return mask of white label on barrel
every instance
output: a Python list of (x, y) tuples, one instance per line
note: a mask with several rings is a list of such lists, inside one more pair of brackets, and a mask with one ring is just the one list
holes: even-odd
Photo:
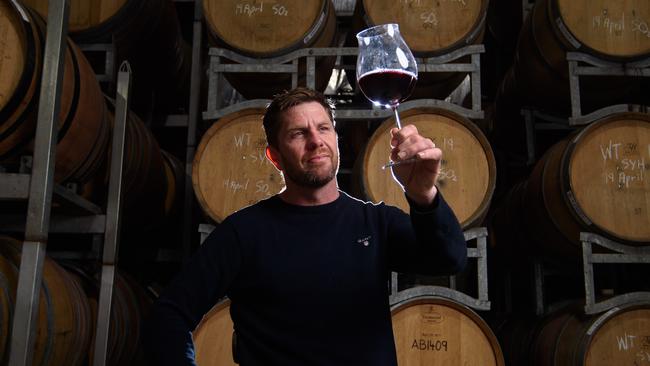
[(626, 17), (626, 13), (624, 12), (617, 14), (610, 14), (608, 9), (603, 9), (601, 13), (592, 17), (592, 28), (597, 29), (603, 29), (608, 35), (617, 36), (622, 36), (624, 32), (638, 33), (642, 36), (650, 38), (650, 28), (647, 20), (643, 19), (637, 18), (634, 11)]
[(634, 341), (636, 337), (635, 335), (629, 335), (625, 332), (624, 336), (616, 336), (617, 340), (618, 346), (619, 351), (624, 350), (626, 351), (630, 349), (630, 348), (634, 348)]
[(237, 148), (239, 148), (250, 145), (251, 135), (250, 133), (245, 133), (238, 136), (233, 136), (234, 140), (234, 143)]
[[(637, 355), (637, 359), (641, 362), (650, 363), (650, 351), (643, 350), (638, 352), (637, 351), (636, 357)], [(638, 364), (636, 363), (635, 363), (635, 366)]]
[(287, 9), (284, 5), (279, 4), (275, 4), (272, 8), (274, 15), (281, 16), (288, 16), (289, 13)]
[(637, 360), (641, 362), (650, 364), (650, 335), (640, 336), (640, 349), (636, 354), (636, 356)]
[(256, 185), (256, 190), (255, 192), (256, 194), (261, 193), (268, 195), (270, 195), (269, 189), (269, 185), (266, 181), (262, 180), (258, 180), (255, 185)]
[(414, 339), (411, 346), (411, 350), (426, 351), (442, 351), (446, 352), (448, 349), (448, 343), (446, 340), (442, 340), (426, 339), (421, 338), (419, 339)]
[[(251, 17), (259, 13), (264, 13), (264, 2), (262, 1), (252, 3), (244, 2), (235, 5), (235, 15), (239, 15)], [(274, 16), (280, 16), (285, 17), (289, 16), (289, 11), (288, 7), (280, 3), (276, 3), (270, 8)]]
[(597, 15), (592, 17), (592, 27), (595, 29), (605, 29), (608, 34), (612, 35), (622, 35), (622, 33), (625, 29), (625, 14), (624, 12), (617, 18), (610, 16), (607, 9), (603, 9), (602, 14)]
[(650, 30), (647, 22), (645, 21), (640, 20), (636, 19), (632, 19), (632, 32), (638, 32), (642, 34), (644, 36), (650, 38)]
[(247, 2), (241, 3), (235, 5), (235, 15), (244, 15), (250, 17), (251, 17), (257, 13), (261, 13), (263, 10), (263, 1), (259, 1), (259, 3), (257, 6), (255, 3), (251, 4)]
[(439, 23), (435, 10), (430, 10), (432, 11), (428, 11), (420, 13), (420, 18), (423, 22), (423, 25), (422, 25), (424, 29), (429, 29), (435, 27), (437, 27)]
[[(443, 159), (441, 163), (441, 169), (438, 178), (439, 181), (443, 181), (447, 183), (451, 181), (454, 182), (458, 182), (458, 177), (454, 169), (447, 166), (449, 160)], [(453, 152), (454, 150), (454, 139), (449, 137), (442, 137), (442, 144), (440, 144), (439, 139), (433, 136), (432, 140), (436, 145), (438, 147), (446, 153)]]
[(616, 340), (619, 352), (635, 352), (636, 359), (634, 365), (639, 365), (639, 362), (650, 363), (650, 335), (640, 336), (625, 333), (621, 336), (616, 335)]
[(600, 150), (604, 165), (609, 161), (616, 161), (615, 166), (610, 169), (605, 168), (603, 177), (605, 185), (615, 185), (620, 189), (628, 189), (635, 183), (642, 183), (645, 178), (645, 174), (646, 166), (644, 157), (621, 157), (624, 156), (637, 155), (637, 145), (634, 143), (613, 142), (611, 139), (607, 145), (600, 145)]
[(246, 178), (246, 181), (242, 182), (237, 181), (231, 178), (223, 180), (223, 187), (233, 192), (234, 193), (247, 190), (249, 185), (250, 180)]
[(457, 182), (458, 181), (458, 177), (456, 175), (455, 171), (452, 169), (447, 169), (443, 167), (441, 167), (440, 172), (438, 178), (440, 180)]
[(270, 164), (264, 153), (265, 152), (261, 150), (256, 152), (258, 153), (256, 154), (253, 153), (249, 154), (250, 160), (252, 163), (262, 165)]

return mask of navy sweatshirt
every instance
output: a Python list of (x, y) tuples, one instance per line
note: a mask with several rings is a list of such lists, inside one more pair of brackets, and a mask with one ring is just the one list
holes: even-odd
[(297, 206), (285, 203), (277, 195), (234, 213), (213, 231), (191, 261), (163, 293), (154, 307), (146, 334), (145, 343), (152, 365), (194, 365), (193, 347), (191, 334), (203, 316), (218, 300), (227, 295), (231, 301), (231, 314), (237, 335), (237, 353), (241, 366), (344, 365), (393, 366), (397, 364), (391, 322), (388, 281), (392, 271), (437, 275), (458, 272), (466, 265), (466, 245), (458, 220), (439, 193), (431, 208), (421, 211), (411, 208), (410, 217), (395, 207), (358, 201), (342, 192), (340, 197), (331, 203), (317, 206)]

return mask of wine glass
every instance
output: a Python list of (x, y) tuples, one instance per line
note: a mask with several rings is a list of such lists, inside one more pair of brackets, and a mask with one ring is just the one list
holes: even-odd
[[(400, 34), (399, 24), (389, 23), (368, 28), (356, 34), (359, 46), (359, 52), (357, 60), (356, 73), (358, 84), (364, 95), (374, 104), (389, 107), (393, 110), (397, 127), (402, 128), (397, 108), (400, 103), (409, 97), (414, 88), (417, 81), (418, 73), (416, 61), (411, 51)], [(384, 168), (412, 161), (413, 158), (398, 162), (389, 162)]]

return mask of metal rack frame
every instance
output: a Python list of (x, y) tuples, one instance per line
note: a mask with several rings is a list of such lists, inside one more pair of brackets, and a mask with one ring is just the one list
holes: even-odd
[(105, 365), (108, 352), (108, 342), (110, 323), (110, 318), (115, 275), (118, 256), (119, 240), (121, 223), (123, 163), (125, 152), (125, 142), (126, 126), (131, 78), (131, 70), (129, 64), (125, 60), (120, 67), (118, 74), (115, 113), (115, 122), (111, 153), (111, 164), (106, 215), (107, 219), (104, 237), (104, 246), (102, 256), (102, 270), (100, 284), (99, 302), (97, 313), (97, 325), (94, 349), (94, 366), (101, 366)]
[(575, 52), (567, 52), (567, 58), (569, 70), (569, 76), (572, 114), (568, 121), (570, 125), (575, 126), (588, 124), (590, 122), (605, 115), (617, 112), (638, 111), (648, 113), (648, 108), (644, 106), (624, 105), (618, 105), (606, 107), (582, 116), (580, 90), (580, 76), (633, 76), (650, 77), (650, 57), (637, 61), (625, 63), (621, 63), (606, 61), (585, 53)]
[[(620, 294), (599, 302), (595, 301), (596, 296), (594, 274), (594, 264), (628, 264), (632, 263), (643, 264), (650, 264), (650, 246), (643, 246), (635, 247), (619, 243), (594, 233), (588, 232), (580, 232), (580, 238), (582, 245), (583, 284), (585, 291), (585, 314), (595, 314), (607, 311), (615, 307), (634, 302), (650, 302), (650, 292), (643, 291)], [(545, 303), (545, 277), (549, 275), (563, 274), (556, 271), (550, 271), (544, 264), (543, 260), (536, 260), (533, 265), (534, 298), (535, 302), (535, 314), (539, 316), (546, 314), (548, 310)], [(593, 253), (594, 246), (608, 249), (610, 253)]]
[[(31, 164), (31, 173), (0, 173), (3, 183), (0, 189), (0, 199), (15, 200), (27, 200), (27, 216), (13, 215), (0, 215), (2, 231), (24, 231), (24, 241), (19, 270), (16, 301), (10, 343), (9, 364), (26, 366), (32, 364), (33, 352), (43, 267), (49, 232), (93, 234), (93, 244), (99, 244), (99, 234), (104, 234), (100, 294), (98, 307), (94, 366), (104, 365), (106, 361), (111, 301), (120, 227), (121, 181), (130, 71), (128, 64), (121, 69), (118, 78), (118, 89), (115, 124), (113, 135), (108, 205), (105, 215), (98, 206), (78, 196), (66, 188), (54, 183), (54, 174), (59, 110), (63, 71), (63, 64), (67, 33), (69, 0), (50, 0), (45, 43), (43, 70), (39, 101), (33, 159), (22, 159), (23, 170), (28, 171)], [(72, 216), (51, 215), (52, 196), (57, 196), (57, 201), (72, 209)]]
[(56, 137), (58, 133), (58, 125), (57, 120), (60, 108), (59, 96), (61, 91), (65, 45), (69, 4), (67, 0), (51, 0), (49, 11), (45, 44), (43, 68), (35, 140), (33, 168), (29, 181), (28, 200), (28, 207), (16, 295), (16, 301), (10, 343), (9, 365), (32, 365), (33, 352), (42, 278), (42, 273), (48, 236), (54, 176), (54, 165), (56, 153)]
[[(535, 155), (536, 149), (534, 131), (543, 130), (573, 130), (596, 120), (615, 113), (633, 112), (644, 113), (650, 113), (650, 107), (641, 105), (629, 104), (619, 104), (604, 107), (587, 114), (582, 115), (580, 88), (580, 76), (623, 76), (650, 77), (650, 57), (633, 62), (625, 63), (606, 61), (591, 55), (579, 52), (567, 52), (566, 57), (569, 70), (569, 79), (571, 110), (571, 116), (567, 118), (546, 114), (533, 109), (523, 108), (521, 112), (524, 117), (526, 126), (527, 164), (532, 165), (535, 161)], [(541, 120), (543, 123), (535, 123), (534, 120)]]
[(437, 296), (451, 299), (460, 303), (468, 306), (477, 310), (490, 310), (491, 306), (488, 296), (487, 252), (487, 239), (488, 233), (486, 227), (478, 227), (464, 231), (465, 241), (476, 240), (476, 248), (467, 248), (468, 253), (468, 258), (477, 258), (477, 264), (478, 298), (472, 297), (460, 291), (456, 290), (456, 285), (455, 276), (449, 276), (450, 287), (434, 286), (418, 286), (404, 290), (398, 292), (398, 274), (393, 272), (391, 278), (391, 290), (390, 303), (395, 304), (399, 303), (416, 295)]
[[(586, 314), (594, 314), (606, 311), (614, 307), (633, 302), (650, 302), (650, 292), (634, 292), (618, 295), (606, 300), (595, 302), (594, 264), (599, 263), (609, 263), (624, 264), (635, 263), (650, 264), (650, 246), (638, 247), (634, 247), (615, 242), (594, 233), (584, 232), (580, 232), (580, 238), (582, 242), (584, 282), (585, 288), (585, 304), (584, 308)], [(599, 246), (613, 251), (615, 253), (593, 253), (594, 246)]]
[[(311, 88), (315, 87), (315, 57), (332, 56), (358, 56), (358, 47), (335, 47), (333, 48), (302, 48), (278, 57), (260, 59), (247, 57), (223, 48), (210, 48), (209, 52), (210, 60), (208, 75), (208, 96), (206, 109), (203, 113), (203, 120), (215, 120), (226, 114), (252, 106), (264, 105), (269, 102), (263, 99), (253, 100), (233, 105), (222, 109), (218, 107), (218, 96), (220, 85), (220, 73), (284, 73), (291, 74), (292, 87), (298, 87), (299, 71), (299, 61), (304, 58), (306, 62), (306, 86)], [(466, 108), (443, 100), (431, 99), (422, 99), (409, 101), (401, 104), (402, 109), (428, 106), (446, 108), (466, 117), (474, 119), (484, 119), (484, 113), (481, 107), (480, 54), (486, 51), (483, 45), (469, 45), (446, 54), (435, 57), (417, 59), (419, 73), (442, 72), (465, 72), (470, 73), (472, 97), (472, 109)], [(337, 109), (337, 120), (344, 120), (384, 118), (390, 117), (392, 111), (385, 109), (374, 108), (370, 109), (345, 109)], [(451, 63), (465, 56), (470, 56), (470, 63)], [(235, 62), (234, 64), (221, 62), (222, 57)]]
[(193, 213), (193, 209), (195, 202), (192, 180), (192, 166), (197, 144), (197, 127), (200, 114), (199, 110), (200, 106), (200, 91), (202, 68), (201, 60), (202, 58), (203, 14), (202, 0), (194, 0), (194, 14), (193, 29), (192, 52), (192, 62), (190, 76), (190, 94), (189, 107), (187, 121), (187, 129), (185, 163), (185, 172), (183, 214), (183, 235), (182, 258), (183, 262), (187, 262), (192, 254)]
[(96, 74), (96, 79), (100, 82), (113, 83), (115, 75), (114, 76), (115, 64), (115, 54), (114, 43), (100, 43), (96, 44), (78, 44), (79, 48), (84, 52), (104, 52), (104, 74)]
[(575, 130), (576, 126), (570, 126), (567, 119), (543, 113), (532, 109), (525, 108), (520, 111), (524, 118), (526, 137), (526, 148), (527, 152), (526, 163), (529, 166), (533, 165), (537, 162), (536, 155), (537, 151), (536, 142), (535, 131), (548, 130)]

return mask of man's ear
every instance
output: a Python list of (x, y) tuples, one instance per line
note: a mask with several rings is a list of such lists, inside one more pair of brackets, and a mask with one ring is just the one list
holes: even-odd
[(278, 152), (275, 148), (268, 145), (267, 145), (265, 150), (265, 154), (268, 160), (272, 162), (275, 167), (280, 171), (282, 171), (282, 168), (280, 162), (280, 157)]

